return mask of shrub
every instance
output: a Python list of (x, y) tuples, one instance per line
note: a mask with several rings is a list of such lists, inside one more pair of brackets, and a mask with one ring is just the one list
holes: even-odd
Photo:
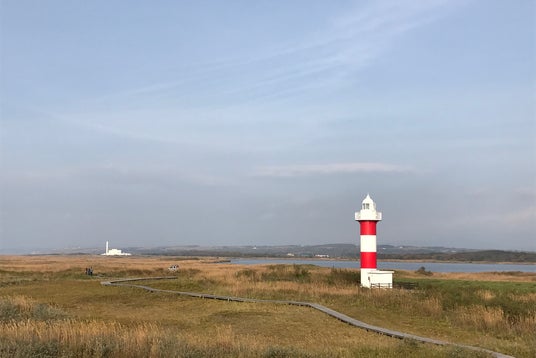
[(434, 274), (430, 271), (427, 271), (424, 266), (422, 266), (417, 270), (414, 272), (420, 275), (430, 276)]
[(295, 264), (291, 266), (289, 265), (272, 265), (268, 267), (269, 271), (262, 274), (261, 276), (262, 280), (267, 281), (283, 281), (306, 282), (310, 282), (311, 274), (305, 265), (297, 265)]
[(345, 285), (349, 284), (352, 285), (356, 285), (360, 284), (360, 271), (355, 270), (332, 268), (330, 272), (326, 277), (327, 283), (331, 285)]

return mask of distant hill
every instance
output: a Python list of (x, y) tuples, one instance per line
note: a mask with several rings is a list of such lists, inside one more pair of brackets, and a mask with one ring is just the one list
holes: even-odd
[[(358, 258), (360, 250), (358, 246), (351, 244), (324, 244), (322, 245), (293, 245), (271, 246), (236, 246), (204, 247), (198, 246), (155, 248), (141, 249), (129, 248), (130, 252), (141, 254), (149, 254), (183, 256), (213, 256), (236, 257), (298, 257), (305, 258), (322, 257), (352, 259)], [(457, 248), (378, 245), (378, 259), (420, 260), (478, 262), (486, 261), (493, 262), (517, 262), (536, 263), (536, 252), (507, 251), (495, 250), (478, 250)]]
[(383, 254), (379, 255), (379, 259), (421, 260), (448, 261), (479, 262), (483, 261), (498, 262), (509, 262), (532, 263), (536, 263), (536, 252), (530, 252), (506, 251), (496, 250), (484, 250), (480, 251), (473, 251), (449, 253), (442, 252), (430, 253), (417, 253), (395, 254)]
[[(312, 258), (317, 257), (347, 259), (358, 259), (360, 250), (356, 244), (338, 243), (336, 244), (308, 245), (249, 246), (200, 246), (196, 245), (159, 247), (125, 247), (121, 249), (134, 255), (191, 256), (189, 257), (204, 256), (235, 257), (281, 257)], [(536, 263), (536, 252), (489, 250), (480, 250), (457, 248), (384, 245), (378, 245), (377, 250), (379, 260), (429, 260), (433, 261), (490, 262), (503, 262)], [(73, 248), (73, 249), (33, 251), (34, 254), (100, 254), (104, 250), (97, 248)]]

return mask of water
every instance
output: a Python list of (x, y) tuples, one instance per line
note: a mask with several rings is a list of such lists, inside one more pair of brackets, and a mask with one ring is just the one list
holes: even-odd
[[(390, 270), (404, 270), (413, 271), (417, 270), (421, 267), (425, 267), (426, 271), (439, 272), (493, 272), (516, 271), (536, 273), (536, 264), (514, 264), (482, 263), (451, 263), (429, 262), (404, 262), (378, 261), (378, 269)], [(261, 258), (245, 259), (240, 258), (231, 260), (231, 264), (251, 265), (262, 264), (309, 264), (323, 267), (346, 268), (360, 268), (360, 261), (338, 260), (323, 260), (301, 259), (267, 259)]]

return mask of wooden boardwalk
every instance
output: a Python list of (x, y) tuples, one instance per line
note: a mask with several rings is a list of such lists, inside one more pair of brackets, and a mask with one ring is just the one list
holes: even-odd
[(406, 339), (438, 345), (449, 345), (471, 350), (483, 352), (487, 353), (494, 357), (501, 358), (514, 358), (514, 357), (486, 349), (478, 347), (454, 343), (428, 338), (371, 325), (358, 320), (319, 304), (314, 303), (286, 300), (274, 300), (256, 299), (208, 294), (157, 289), (147, 286), (134, 284), (131, 282), (140, 281), (155, 280), (176, 279), (176, 277), (155, 277), (151, 278), (135, 278), (106, 281), (102, 281), (101, 284), (107, 286), (123, 286), (139, 288), (152, 292), (161, 292), (206, 299), (212, 299), (233, 302), (267, 303), (293, 305), (313, 308), (322, 312), (350, 325), (380, 334), (400, 339)]

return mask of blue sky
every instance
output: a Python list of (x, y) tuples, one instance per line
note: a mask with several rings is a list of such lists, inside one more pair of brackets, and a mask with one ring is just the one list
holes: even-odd
[(370, 193), (385, 217), (378, 229), (378, 244), (536, 250), (536, 3), (532, 1), (216, 1), (0, 1), (0, 242), (2, 250), (101, 246), (108, 239), (114, 246), (201, 245), (248, 245), (358, 243), (358, 225), (352, 218), (366, 194)]

